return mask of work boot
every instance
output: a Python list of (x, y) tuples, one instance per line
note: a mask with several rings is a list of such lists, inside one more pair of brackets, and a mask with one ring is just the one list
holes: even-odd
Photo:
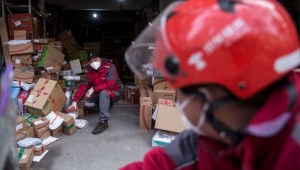
[(92, 134), (97, 135), (95, 134), (100, 134), (101, 133), (108, 128), (108, 124), (107, 120), (103, 121), (99, 121), (99, 122), (92, 132)]

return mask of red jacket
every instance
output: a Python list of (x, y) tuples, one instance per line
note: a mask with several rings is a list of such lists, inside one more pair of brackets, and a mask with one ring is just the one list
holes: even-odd
[[(245, 135), (241, 143), (229, 146), (225, 144), (206, 137), (200, 136), (189, 130), (182, 133), (170, 144), (162, 148), (154, 148), (145, 155), (143, 162), (135, 162), (120, 169), (124, 170), (129, 169), (133, 170), (138, 169), (150, 169), (148, 170), (162, 169), (166, 170), (171, 169), (181, 169), (188, 170), (193, 169), (216, 170), (279, 170), (285, 169), (288, 170), (300, 170), (300, 116), (298, 112), (300, 108), (300, 100), (293, 100), (291, 99), (300, 96), (300, 77), (292, 73), (289, 78), (295, 87), (295, 91), (291, 92), (284, 87), (275, 91), (250, 121), (248, 126), (245, 131)], [(288, 106), (294, 101), (293, 107)]]
[(99, 69), (95, 70), (89, 66), (87, 69), (88, 69), (87, 76), (88, 80), (87, 83), (80, 85), (80, 86), (73, 99), (73, 101), (78, 102), (83, 98), (88, 90), (92, 87), (93, 87), (94, 91), (94, 93), (98, 93), (104, 90), (110, 95), (111, 99), (115, 96), (114, 95), (113, 91), (119, 92), (121, 95), (123, 91), (123, 86), (119, 78), (118, 74), (114, 65), (109, 62), (102, 61)]

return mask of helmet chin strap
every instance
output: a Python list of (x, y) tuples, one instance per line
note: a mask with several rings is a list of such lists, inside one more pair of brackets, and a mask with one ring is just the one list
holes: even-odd
[(226, 125), (217, 119), (215, 117), (213, 113), (217, 110), (225, 105), (226, 105), (235, 101), (235, 98), (232, 96), (227, 96), (220, 99), (210, 102), (209, 103), (209, 107), (207, 111), (206, 113), (205, 111), (206, 116), (206, 120), (218, 131), (220, 136), (223, 138), (227, 137), (227, 138), (231, 139), (234, 143), (237, 143), (241, 141), (243, 137), (243, 135), (241, 132), (235, 131), (230, 128)]

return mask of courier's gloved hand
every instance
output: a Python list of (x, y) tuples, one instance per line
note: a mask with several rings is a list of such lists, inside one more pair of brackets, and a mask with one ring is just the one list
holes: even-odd
[(73, 102), (71, 106), (68, 107), (67, 112), (69, 112), (73, 109), (75, 112), (77, 109), (77, 102)]
[(90, 98), (94, 92), (93, 86), (92, 88), (87, 91), (86, 96), (88, 98)]

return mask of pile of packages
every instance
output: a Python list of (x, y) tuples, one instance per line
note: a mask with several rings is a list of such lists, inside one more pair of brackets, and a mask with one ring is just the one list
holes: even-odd
[[(86, 80), (85, 71), (81, 64), (87, 60), (87, 53), (77, 44), (73, 35), (69, 32), (65, 32), (60, 34), (61, 41), (58, 41), (54, 38), (36, 38), (33, 27), (33, 19), (31, 14), (13, 14), (8, 16), (7, 23), (3, 18), (0, 18), (0, 27), (1, 39), (6, 63), (12, 63), (14, 67), (13, 81), (10, 88), (11, 98), (17, 107), (18, 115), (16, 125), (16, 137), (18, 154), (18, 158), (20, 169), (29, 169), (33, 160), (37, 162), (48, 152), (46, 146), (59, 138), (62, 134), (71, 135), (75, 133), (78, 128), (83, 128), (88, 123), (84, 120), (83, 101), (78, 104), (78, 111), (69, 113), (63, 113), (70, 104), (73, 96), (80, 84)], [(9, 30), (5, 27), (8, 22)]]
[(140, 79), (135, 75), (135, 86), (125, 86), (124, 94), (123, 99), (128, 102), (134, 104), (140, 104), (140, 119), (139, 123), (141, 129), (150, 130), (155, 129), (157, 130), (152, 139), (152, 147), (159, 146), (163, 146), (169, 143), (174, 140), (177, 135), (184, 130), (184, 126), (180, 119), (180, 115), (175, 106), (176, 97), (176, 93), (175, 89), (172, 89), (166, 79), (157, 72), (153, 76), (145, 79)]

